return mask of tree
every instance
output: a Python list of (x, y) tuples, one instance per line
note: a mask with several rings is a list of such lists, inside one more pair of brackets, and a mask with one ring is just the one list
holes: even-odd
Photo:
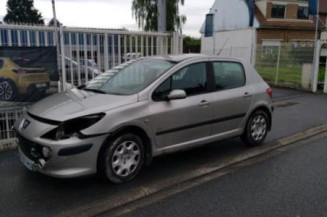
[[(158, 31), (158, 22), (157, 24), (158, 15), (157, 0), (133, 0), (132, 5), (132, 14), (135, 18), (137, 22), (139, 27), (146, 31)], [(185, 0), (166, 0), (167, 20), (166, 18), (167, 27), (167, 31), (178, 31), (182, 32), (182, 26), (186, 21), (186, 15), (179, 15), (179, 2), (183, 5)]]
[(34, 1), (32, 0), (8, 0), (7, 3), (7, 13), (3, 20), (6, 23), (15, 23), (36, 24), (43, 24), (44, 26), (44, 20), (41, 14), (38, 10), (34, 8)]
[(187, 36), (183, 38), (183, 53), (200, 53), (201, 49), (201, 40), (199, 38), (195, 38), (188, 36)]
[[(53, 18), (49, 21), (48, 26), (55, 26), (54, 22), (54, 18)], [(56, 22), (57, 20), (57, 27), (58, 27), (62, 24), (57, 18)]]

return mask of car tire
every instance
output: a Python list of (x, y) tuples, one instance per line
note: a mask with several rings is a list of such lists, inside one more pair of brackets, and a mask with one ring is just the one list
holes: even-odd
[(266, 112), (261, 110), (256, 110), (250, 117), (247, 122), (245, 130), (242, 136), (241, 137), (242, 141), (248, 146), (252, 147), (262, 145), (267, 135), (268, 131), (269, 121), (270, 121)]
[(134, 178), (139, 172), (143, 165), (144, 159), (144, 146), (142, 141), (140, 137), (134, 134), (129, 133), (123, 134), (108, 142), (107, 146), (103, 154), (101, 162), (101, 170), (102, 175), (110, 181), (114, 183), (122, 183), (127, 182)]
[(16, 86), (13, 81), (12, 81), (8, 79), (4, 79), (0, 80), (0, 100), (3, 101), (12, 101), (16, 99), (17, 97), (18, 91)]

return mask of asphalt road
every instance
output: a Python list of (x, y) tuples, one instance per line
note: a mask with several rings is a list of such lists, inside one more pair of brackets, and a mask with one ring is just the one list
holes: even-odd
[(326, 185), (327, 181), (327, 159), (326, 155), (327, 151), (327, 133), (323, 138), (315, 139), (299, 142), (296, 147), (283, 153), (250, 166), (240, 169), (233, 173), (226, 175), (214, 180), (160, 201), (151, 205), (137, 210), (124, 216), (125, 217), (150, 217), (154, 216), (159, 217), (175, 217), (193, 216), (210, 217), (214, 216), (225, 217), (264, 217), (268, 216), (281, 217), (320, 217), (327, 216), (327, 189)]
[[(92, 203), (96, 201), (109, 200), (112, 195), (117, 195), (131, 190), (139, 186), (146, 186), (179, 174), (184, 171), (199, 168), (215, 159), (223, 159), (245, 151), (247, 148), (241, 143), (239, 139), (233, 139), (215, 144), (210, 144), (200, 148), (157, 158), (153, 162), (151, 167), (143, 169), (141, 173), (136, 179), (129, 183), (122, 185), (115, 185), (95, 176), (83, 178), (65, 180), (52, 178), (38, 174), (29, 172), (23, 167), (15, 150), (0, 152), (0, 216), (31, 216), (35, 217), (42, 216), (51, 216)], [(314, 95), (299, 91), (279, 89), (274, 89), (274, 98), (276, 108), (273, 119), (273, 128), (266, 140), (266, 144), (275, 140), (318, 125), (327, 123), (327, 104), (327, 95)], [(243, 187), (243, 182), (240, 180), (239, 185)]]

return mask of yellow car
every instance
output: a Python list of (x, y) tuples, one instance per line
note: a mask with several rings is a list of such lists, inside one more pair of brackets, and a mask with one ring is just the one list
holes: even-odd
[(14, 62), (14, 61), (9, 58), (5, 57), (0, 57), (0, 100), (7, 101), (11, 101), (15, 99), (19, 94), (30, 94), (36, 91), (45, 92), (49, 87), (50, 80), (45, 68), (33, 68), (21, 67)]

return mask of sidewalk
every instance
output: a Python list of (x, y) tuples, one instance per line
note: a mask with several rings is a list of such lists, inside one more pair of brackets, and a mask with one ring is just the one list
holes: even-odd
[(314, 94), (307, 92), (299, 90), (285, 89), (281, 89), (273, 88), (273, 98), (275, 109), (273, 116), (272, 131), (268, 135), (266, 142), (267, 143), (271, 142), (277, 139), (283, 138), (313, 127), (325, 124), (327, 124), (327, 95), (319, 94)]

